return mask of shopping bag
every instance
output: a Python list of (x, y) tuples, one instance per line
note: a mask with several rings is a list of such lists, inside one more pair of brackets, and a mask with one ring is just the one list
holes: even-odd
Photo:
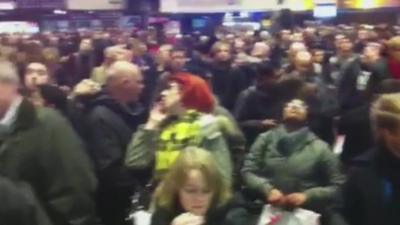
[(263, 210), (262, 214), (261, 214), (258, 225), (320, 225), (319, 221), (320, 215), (314, 212), (302, 209), (297, 209), (293, 211), (288, 211), (268, 205), (266, 205)]
[(129, 220), (133, 222), (131, 223), (134, 225), (149, 225), (151, 224), (151, 220), (152, 214), (146, 211), (140, 210), (142, 211), (138, 211), (130, 215)]

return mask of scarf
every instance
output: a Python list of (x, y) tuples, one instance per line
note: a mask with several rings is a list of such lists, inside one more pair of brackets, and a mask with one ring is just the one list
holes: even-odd
[(308, 134), (310, 133), (309, 129), (306, 127), (300, 129), (292, 132), (288, 132), (284, 127), (282, 128), (283, 134), (278, 143), (278, 150), (284, 155), (288, 156), (302, 148), (307, 141)]

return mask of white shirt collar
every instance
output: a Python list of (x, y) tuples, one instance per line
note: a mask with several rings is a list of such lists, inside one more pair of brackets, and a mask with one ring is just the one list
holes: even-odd
[(21, 97), (17, 97), (12, 103), (8, 109), (5, 115), (0, 121), (0, 125), (5, 126), (10, 126), (15, 122), (18, 110), (23, 100), (23, 98)]

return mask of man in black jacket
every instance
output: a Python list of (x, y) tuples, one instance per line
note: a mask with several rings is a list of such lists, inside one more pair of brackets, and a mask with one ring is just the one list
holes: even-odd
[(234, 113), (235, 117), (238, 121), (240, 126), (246, 135), (247, 141), (250, 146), (260, 134), (274, 127), (279, 123), (281, 112), (283, 108), (283, 100), (278, 93), (276, 93), (279, 76), (275, 71), (273, 67), (267, 64), (258, 66), (256, 85), (252, 86), (241, 93), (237, 102)]
[(218, 42), (213, 45), (211, 50), (211, 54), (213, 58), (213, 62), (210, 65), (210, 69), (212, 76), (211, 81), (213, 92), (220, 101), (224, 103), (226, 99), (227, 91), (229, 88), (229, 84), (232, 77), (232, 52), (231, 47), (228, 43), (222, 42)]
[(145, 108), (140, 105), (139, 100), (143, 88), (142, 77), (139, 67), (128, 62), (116, 62), (111, 67), (107, 75), (107, 79), (104, 93), (97, 98), (94, 103), (94, 107), (89, 114), (89, 138), (88, 143), (91, 150), (91, 156), (94, 161), (99, 179), (98, 202), (98, 211), (105, 225), (117, 225), (126, 224), (125, 219), (129, 205), (129, 200), (131, 195), (139, 181), (145, 182), (145, 179), (140, 179), (141, 174), (137, 173), (133, 174), (124, 167), (123, 162), (125, 155), (126, 148), (130, 140), (132, 135), (140, 124), (144, 123), (147, 117)]
[(369, 94), (373, 93), (384, 79), (389, 78), (385, 59), (381, 58), (381, 45), (377, 43), (368, 43), (361, 58), (355, 58), (343, 72), (341, 80), (339, 84), (338, 93), (340, 106), (342, 111), (345, 112), (354, 108), (359, 105), (367, 102)]
[(338, 126), (338, 132), (341, 134), (346, 136), (341, 157), (342, 162), (348, 166), (352, 166), (353, 162), (353, 159), (361, 155), (374, 146), (374, 142), (371, 124), (370, 121), (370, 110), (372, 103), (376, 100), (376, 96), (384, 94), (396, 93), (400, 92), (400, 80), (388, 79), (381, 82), (378, 89), (374, 91), (365, 104), (358, 105), (357, 107), (341, 115)]
[(241, 92), (252, 86), (256, 84), (257, 70), (257, 66), (265, 64), (271, 64), (270, 58), (270, 47), (266, 44), (262, 42), (257, 42), (254, 46), (251, 53), (251, 56), (247, 58), (244, 64), (240, 65), (231, 72), (230, 79), (228, 79), (228, 86), (224, 101), (223, 102), (223, 106), (229, 110), (233, 111), (236, 103)]
[(91, 72), (96, 65), (96, 58), (93, 49), (93, 44), (91, 39), (82, 39), (79, 46), (79, 51), (68, 56), (66, 60), (63, 64), (62, 69), (59, 76), (63, 78), (68, 86), (73, 87), (81, 81), (90, 77)]
[(400, 113), (400, 94), (383, 95), (372, 107), (371, 114), (372, 122), (375, 128), (375, 134), (377, 142), (375, 150), (358, 159), (360, 168), (354, 169), (343, 189), (342, 193), (343, 201), (338, 210), (343, 216), (346, 223), (352, 225), (375, 225), (379, 224), (392, 225), (399, 225), (398, 216), (400, 212)]

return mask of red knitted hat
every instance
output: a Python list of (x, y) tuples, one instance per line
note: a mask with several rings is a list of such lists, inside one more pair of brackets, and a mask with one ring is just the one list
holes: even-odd
[(177, 82), (180, 86), (182, 94), (182, 102), (183, 106), (189, 109), (193, 109), (205, 113), (211, 113), (214, 108), (214, 97), (207, 83), (201, 78), (192, 74), (188, 73), (180, 73), (175, 75), (170, 78), (170, 82), (171, 81)]

